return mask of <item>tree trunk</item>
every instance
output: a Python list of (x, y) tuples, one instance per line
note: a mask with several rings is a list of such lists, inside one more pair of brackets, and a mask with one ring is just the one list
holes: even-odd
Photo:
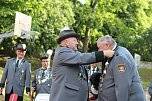
[(86, 27), (85, 36), (83, 43), (83, 52), (87, 52), (88, 50), (88, 39), (90, 31), (90, 28), (88, 27)]
[[(83, 43), (83, 47), (82, 51), (85, 52), (89, 51), (88, 50), (88, 39), (90, 32), (90, 28), (86, 26), (85, 37)], [(99, 0), (93, 0), (90, 5), (91, 9), (92, 7), (93, 9), (94, 10), (98, 1)], [(89, 21), (88, 20), (88, 22), (89, 22)]]

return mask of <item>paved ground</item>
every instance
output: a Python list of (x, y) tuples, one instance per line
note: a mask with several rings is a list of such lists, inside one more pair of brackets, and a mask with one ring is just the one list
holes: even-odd
[(146, 97), (146, 101), (150, 101), (150, 96), (148, 92), (148, 88), (144, 90), (145, 92)]

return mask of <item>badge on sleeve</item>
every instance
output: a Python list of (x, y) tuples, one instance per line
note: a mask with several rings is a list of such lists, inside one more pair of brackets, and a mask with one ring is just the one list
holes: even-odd
[(119, 64), (117, 65), (118, 69), (118, 72), (122, 73), (125, 72), (126, 68), (125, 69), (125, 64)]

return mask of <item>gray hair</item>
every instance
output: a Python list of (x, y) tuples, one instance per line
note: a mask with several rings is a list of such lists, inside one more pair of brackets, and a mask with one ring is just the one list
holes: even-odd
[(113, 47), (117, 45), (117, 44), (115, 40), (109, 35), (104, 35), (106, 36), (100, 37), (97, 41), (97, 42), (101, 41), (103, 43), (109, 43), (112, 48), (115, 48)]

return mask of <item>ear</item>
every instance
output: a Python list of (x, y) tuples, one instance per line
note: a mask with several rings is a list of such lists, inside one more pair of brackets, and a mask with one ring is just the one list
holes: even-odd
[(66, 47), (68, 44), (68, 40), (66, 38), (65, 41)]
[(98, 42), (97, 45), (97, 49), (99, 50), (101, 46), (101, 43)]
[(106, 50), (110, 49), (110, 44), (106, 42), (105, 47), (106, 45)]
[(15, 52), (17, 55), (17, 50)]

